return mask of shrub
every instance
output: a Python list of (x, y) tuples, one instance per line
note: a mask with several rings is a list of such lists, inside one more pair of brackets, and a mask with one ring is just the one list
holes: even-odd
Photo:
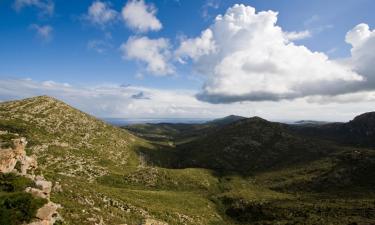
[(12, 225), (21, 224), (29, 222), (35, 215), (38, 209), (45, 204), (47, 200), (39, 198), (33, 198), (31, 194), (22, 192), (17, 192), (15, 193), (9, 193), (0, 197), (0, 225)]
[(5, 134), (1, 134), (0, 137), (0, 144), (1, 142), (0, 147), (3, 148), (13, 148), (15, 147), (13, 141), (11, 140), (17, 137), (17, 136), (13, 134), (7, 133)]
[(0, 191), (9, 192), (13, 192), (22, 191), (27, 187), (33, 186), (35, 185), (33, 181), (25, 177), (20, 176), (16, 176), (18, 175), (11, 173), (7, 173), (9, 174), (0, 174)]

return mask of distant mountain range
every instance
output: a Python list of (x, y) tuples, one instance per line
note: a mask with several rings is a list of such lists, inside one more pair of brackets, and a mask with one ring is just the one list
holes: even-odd
[(138, 124), (144, 124), (148, 123), (152, 124), (163, 123), (182, 123), (193, 124), (204, 123), (213, 119), (203, 118), (132, 118), (128, 119), (122, 118), (99, 118), (106, 122), (112, 125), (119, 126), (124, 126)]
[(375, 112), (368, 112), (370, 113), (365, 113), (356, 117), (352, 120), (346, 123), (325, 123), (307, 124), (310, 126), (306, 126), (306, 124), (301, 124), (305, 126), (295, 126), (290, 128), (296, 132), (308, 136), (325, 139), (332, 140), (344, 144), (353, 146), (364, 147), (375, 147)]
[[(196, 124), (176, 123), (142, 124), (115, 127), (73, 108), (58, 100), (47, 96), (43, 96), (17, 101), (0, 103), (0, 149), (11, 147), (11, 137), (25, 137), (28, 142), (26, 149), (28, 155), (36, 155), (38, 162), (38, 172), (53, 184), (50, 200), (61, 205), (60, 213), (66, 224), (112, 224), (201, 225), (280, 224), (373, 224), (375, 220), (375, 113), (367, 113), (359, 116), (347, 123), (327, 123), (311, 121), (303, 121), (293, 124), (273, 123), (258, 117), (246, 118), (232, 115), (221, 119)], [(18, 202), (8, 189), (0, 189), (0, 216), (10, 201)], [(13, 184), (8, 176), (0, 176), (0, 188), (7, 184)], [(23, 224), (32, 222), (34, 214), (24, 218)], [(7, 200), (2, 199), (6, 194)]]

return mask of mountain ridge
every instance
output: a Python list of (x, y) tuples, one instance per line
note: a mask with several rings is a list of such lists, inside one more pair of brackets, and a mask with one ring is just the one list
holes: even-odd
[(306, 136), (318, 138), (325, 139), (337, 142), (342, 144), (359, 147), (375, 147), (375, 112), (368, 112), (357, 116), (353, 119), (345, 123), (341, 122), (321, 124), (317, 124), (309, 126), (303, 126), (305, 125), (297, 126), (289, 126), (290, 130), (301, 134)]
[[(184, 167), (184, 163), (188, 166), (205, 165), (207, 168), (242, 172), (246, 173), (251, 170), (255, 170), (272, 167), (289, 160), (293, 161), (319, 157), (335, 151), (335, 149), (322, 143), (317, 145), (311, 140), (295, 136), (286, 129), (283, 124), (268, 121), (260, 117), (251, 117), (251, 118), (240, 120), (229, 124), (218, 129), (207, 135), (186, 144), (180, 146), (180, 161), (184, 162), (181, 166)], [(199, 158), (198, 163), (193, 161)], [(220, 164), (226, 165), (220, 168)], [(207, 155), (202, 158), (203, 153)], [(210, 154), (209, 149), (213, 149)], [(243, 164), (235, 163), (239, 161)], [(196, 153), (192, 153), (193, 149)], [(288, 156), (291, 158), (284, 158)], [(190, 159), (194, 160), (189, 162)]]
[[(301, 127), (271, 122), (258, 117), (236, 119), (223, 125), (191, 124), (140, 126), (136, 132), (112, 126), (53, 98), (43, 96), (0, 104), (0, 130), (19, 134), (30, 142), (25, 151), (37, 156), (39, 169), (48, 180), (61, 185), (60, 191), (51, 191), (51, 200), (63, 206), (58, 210), (67, 224), (142, 224), (195, 225), (282, 224), (370, 224), (375, 218), (373, 213), (375, 198), (373, 188), (375, 156), (372, 149), (347, 147), (333, 141), (320, 139), (298, 131)], [(8, 136), (4, 136), (4, 140), (0, 140), (1, 145), (7, 146)]]

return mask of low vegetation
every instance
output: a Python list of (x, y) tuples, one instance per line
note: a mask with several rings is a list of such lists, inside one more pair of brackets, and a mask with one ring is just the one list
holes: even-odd
[(24, 193), (25, 188), (35, 185), (32, 180), (24, 177), (13, 174), (0, 174), (0, 225), (12, 225), (23, 224), (31, 221), (35, 217), (37, 210), (43, 206), (48, 200), (33, 197), (30, 193)]
[[(291, 127), (287, 125), (269, 122), (260, 118), (247, 119), (235, 116), (202, 124), (157, 124), (135, 125), (121, 129), (106, 124), (55, 99), (44, 96), (0, 104), (0, 129), (27, 137), (29, 153), (37, 155), (40, 172), (49, 180), (59, 184), (59, 188), (52, 191), (51, 200), (62, 205), (60, 212), (66, 224), (143, 224), (151, 220), (170, 225), (202, 225), (287, 224), (372, 224), (375, 220), (374, 162), (375, 158), (374, 149), (356, 148), (363, 145), (345, 145), (332, 139), (324, 140), (316, 135), (311, 135), (300, 127)], [(41, 204), (38, 199), (28, 199), (28, 195), (20, 192), (29, 181), (12, 175), (1, 175), (1, 224), (20, 224), (27, 222), (34, 209)], [(12, 139), (4, 133), (1, 139), (5, 146)], [(22, 214), (15, 212), (22, 207)], [(323, 126), (321, 123), (308, 126)], [(19, 215), (16, 219), (10, 215)]]

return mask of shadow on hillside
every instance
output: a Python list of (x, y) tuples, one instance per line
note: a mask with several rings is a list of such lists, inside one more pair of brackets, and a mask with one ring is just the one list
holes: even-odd
[(155, 166), (165, 168), (173, 169), (177, 169), (178, 165), (179, 157), (175, 147), (173, 146), (169, 146), (168, 144), (152, 143), (152, 149), (151, 147), (147, 147), (141, 146), (139, 147), (135, 150), (140, 159), (141, 163), (148, 166)]

